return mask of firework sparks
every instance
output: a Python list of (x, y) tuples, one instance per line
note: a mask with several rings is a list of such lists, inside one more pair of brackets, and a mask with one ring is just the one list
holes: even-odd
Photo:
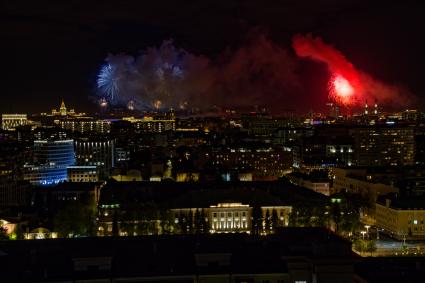
[(100, 89), (109, 100), (114, 101), (114, 100), (117, 96), (119, 91), (118, 78), (115, 69), (110, 64), (103, 66), (98, 76), (97, 83), (98, 88)]
[(355, 92), (354, 88), (347, 79), (342, 76), (343, 75), (336, 74), (331, 77), (329, 84), (329, 95), (331, 99), (340, 104), (347, 105), (353, 104), (354, 100), (354, 96)]

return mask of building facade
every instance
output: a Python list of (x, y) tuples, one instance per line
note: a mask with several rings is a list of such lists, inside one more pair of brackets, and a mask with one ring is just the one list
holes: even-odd
[(73, 182), (98, 182), (99, 180), (99, 173), (97, 169), (97, 166), (68, 166), (67, 170), (68, 176), (68, 181)]
[[(180, 221), (182, 215), (188, 216), (189, 215), (195, 216), (197, 211), (202, 211), (206, 218), (210, 233), (222, 233), (243, 232), (250, 233), (252, 227), (253, 207), (247, 204), (237, 203), (219, 203), (216, 205), (212, 205), (206, 208), (177, 208), (171, 210), (176, 224)], [(292, 210), (292, 206), (261, 206), (262, 220), (262, 224), (265, 231), (266, 229), (266, 215), (271, 218), (274, 213), (277, 217), (276, 224), (280, 227), (288, 226), (289, 222), (289, 215)]]
[(107, 178), (111, 173), (112, 168), (114, 167), (115, 161), (114, 153), (115, 144), (114, 140), (94, 139), (90, 139), (80, 139), (75, 141), (75, 145), (76, 157), (77, 165), (82, 166), (97, 166), (100, 178)]
[(10, 130), (15, 128), (16, 127), (29, 124), (28, 123), (27, 116), (27, 114), (2, 114), (2, 129), (5, 130)]
[(10, 178), (6, 176), (0, 176), (0, 209), (4, 208), (13, 207), (25, 206), (27, 204), (29, 192), (30, 192), (30, 187), (28, 182), (17, 181)]
[(413, 165), (415, 160), (415, 142), (414, 127), (406, 125), (398, 125), (390, 123), (385, 125), (375, 125), (353, 128), (350, 131), (355, 140), (355, 150), (356, 164), (360, 166), (400, 166)]
[(125, 121), (131, 122), (135, 132), (140, 133), (159, 133), (167, 131), (175, 131), (176, 128), (175, 123), (176, 125), (174, 116), (167, 115), (163, 117), (150, 117), (146, 116), (142, 118), (126, 117), (122, 119)]
[(74, 141), (72, 140), (35, 140), (33, 148), (33, 163), (24, 165), (24, 179), (29, 181), (33, 184), (40, 185), (53, 185), (68, 180), (67, 167), (75, 164)]
[(88, 133), (93, 133), (106, 134), (110, 132), (111, 126), (111, 120), (97, 120), (87, 117), (82, 117), (80, 118), (72, 118), (60, 121), (60, 125), (62, 129), (69, 130), (73, 132)]
[(276, 180), (289, 171), (292, 163), (292, 153), (284, 148), (274, 148), (272, 147), (260, 148), (236, 147), (230, 148), (219, 147), (206, 150), (200, 154), (200, 159), (202, 163), (208, 162), (217, 168), (223, 168), (229, 170), (235, 170), (240, 173), (250, 173), (250, 180)]
[(390, 184), (382, 183), (378, 178), (376, 180), (366, 173), (366, 169), (350, 168), (332, 168), (332, 173), (334, 177), (333, 184), (331, 191), (333, 193), (346, 192), (359, 195), (368, 201), (371, 208), (364, 212), (374, 220), (375, 208), (375, 203), (379, 197), (393, 193), (398, 193), (400, 189)]
[(376, 204), (376, 226), (383, 229), (384, 233), (389, 234), (395, 238), (401, 240), (425, 240), (425, 199), (417, 200), (392, 200), (388, 198), (378, 201)]

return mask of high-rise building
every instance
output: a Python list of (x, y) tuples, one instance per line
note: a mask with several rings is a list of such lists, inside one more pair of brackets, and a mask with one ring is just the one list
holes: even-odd
[(74, 109), (72, 109), (68, 110), (65, 104), (64, 100), (62, 100), (59, 110), (55, 109), (52, 109), (51, 114), (43, 113), (40, 114), (43, 116), (60, 116), (64, 117), (71, 116), (76, 117), (80, 116), (85, 116), (85, 113), (76, 113)]
[(26, 125), (28, 122), (27, 118), (27, 114), (2, 114), (2, 129), (5, 130), (9, 130), (14, 129), (14, 128), (19, 126)]
[(99, 173), (99, 178), (105, 178), (109, 176), (114, 165), (114, 150), (115, 144), (114, 140), (97, 139), (93, 139), (83, 138), (75, 141), (75, 145), (77, 165), (82, 166), (97, 166)]
[(63, 100), (62, 101), (59, 111), (61, 116), (66, 116), (67, 114), (67, 109)]
[(406, 125), (400, 125), (389, 123), (385, 125), (364, 126), (353, 128), (349, 130), (355, 141), (355, 149), (354, 149), (357, 165), (364, 166), (380, 166), (413, 165), (415, 156), (414, 127)]
[(68, 179), (67, 172), (67, 167), (75, 164), (74, 144), (74, 140), (34, 140), (33, 153), (34, 158), (32, 164), (26, 164), (25, 167), (24, 179), (29, 180), (32, 184), (43, 185), (53, 185)]

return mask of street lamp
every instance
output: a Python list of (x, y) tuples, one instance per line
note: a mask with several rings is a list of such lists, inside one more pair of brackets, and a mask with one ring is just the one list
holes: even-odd
[(363, 226), (367, 229), (367, 236), (369, 240), (369, 228), (372, 226), (368, 225)]
[(362, 231), (360, 233), (362, 234), (362, 238), (364, 241), (364, 236), (366, 233), (366, 231)]

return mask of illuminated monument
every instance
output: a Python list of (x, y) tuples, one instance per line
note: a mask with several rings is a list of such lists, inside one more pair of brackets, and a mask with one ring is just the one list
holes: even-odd
[(76, 113), (74, 109), (70, 109), (69, 112), (65, 104), (64, 100), (62, 100), (59, 110), (59, 111), (56, 109), (52, 109), (51, 114), (45, 113), (41, 113), (41, 115), (46, 116), (59, 116), (63, 117), (72, 116), (85, 116), (85, 113)]
[(59, 111), (61, 116), (66, 116), (67, 114), (67, 110), (64, 102), (63, 99), (60, 107), (60, 110)]

